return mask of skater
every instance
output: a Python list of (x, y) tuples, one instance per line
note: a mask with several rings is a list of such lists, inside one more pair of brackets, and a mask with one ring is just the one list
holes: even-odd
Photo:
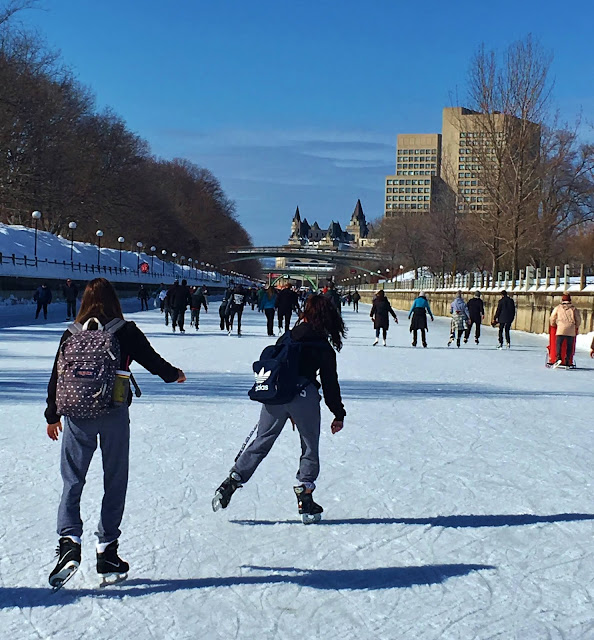
[(334, 281), (330, 280), (329, 279), (327, 287), (323, 295), (331, 301), (334, 305), (339, 313), (341, 313), (341, 297), (336, 289)]
[(502, 290), (501, 295), (495, 315), (493, 323), (494, 325), (499, 324), (499, 340), (498, 349), (503, 349), (503, 337), (505, 332), (506, 346), (510, 349), (510, 333), (511, 325), (515, 317), (515, 303), (508, 295), (506, 290)]
[(359, 307), (359, 302), (361, 298), (360, 293), (356, 290), (355, 290), (352, 296), (353, 308), (354, 311), (358, 313)]
[(201, 307), (204, 307), (206, 314), (208, 311), (206, 297), (204, 292), (206, 287), (196, 287), (191, 296), (191, 322), (197, 332), (199, 328), (199, 320)]
[(421, 291), (418, 297), (414, 300), (407, 318), (411, 319), (410, 330), (413, 334), (412, 346), (417, 347), (417, 334), (420, 329), (421, 332), (422, 346), (427, 349), (426, 332), (428, 330), (427, 321), (427, 314), (429, 314), (432, 322), (434, 319), (425, 291)]
[(157, 297), (159, 301), (159, 307), (162, 314), (164, 313), (164, 302), (167, 294), (167, 290), (164, 284), (162, 283), (161, 282), (159, 289), (159, 293), (158, 291)]
[(299, 302), (297, 293), (293, 289), (291, 283), (287, 283), (283, 289), (277, 294), (276, 301), (276, 305), (278, 317), (278, 321), (279, 335), (289, 330), (291, 315), (294, 310), (297, 314), (299, 310)]
[[(579, 310), (572, 304), (570, 295), (566, 292), (562, 297), (562, 302), (552, 312), (550, 318), (550, 325), (556, 328), (556, 349), (557, 359), (554, 366), (558, 366), (562, 365), (568, 367), (572, 366), (576, 337), (579, 332), (581, 318)], [(565, 359), (562, 358), (563, 346), (565, 346)]]
[(375, 346), (379, 343), (380, 329), (382, 332), (383, 342), (383, 346), (387, 346), (386, 342), (387, 334), (389, 327), (389, 315), (392, 315), (397, 325), (398, 321), (396, 314), (392, 308), (390, 302), (385, 296), (384, 290), (380, 290), (373, 301), (370, 313), (370, 316), (374, 323), (374, 327), (376, 332), (376, 337), (373, 346)]
[(137, 297), (141, 302), (141, 311), (148, 310), (149, 292), (145, 288), (143, 284), (141, 284), (138, 293)]
[(229, 286), (225, 291), (223, 298), (219, 307), (220, 325), (220, 331), (228, 330), (228, 317), (230, 309), (231, 299), (233, 292), (234, 286)]
[(450, 337), (447, 346), (449, 347), (455, 338), (458, 349), (460, 346), (462, 337), (465, 333), (468, 320), (469, 322), (468, 310), (467, 306), (462, 297), (462, 291), (458, 289), (456, 298), (452, 302), (450, 306), (450, 314), (452, 315)]
[(47, 314), (48, 306), (52, 300), (52, 294), (49, 288), (45, 282), (36, 290), (33, 299), (37, 304), (35, 319), (37, 319), (42, 309), (43, 309), (44, 319), (48, 320), (47, 319)]
[(185, 312), (188, 305), (191, 305), (191, 297), (189, 288), (187, 285), (187, 280), (183, 279), (180, 286), (177, 280), (174, 282), (174, 286), (168, 292), (169, 303), (172, 311), (171, 314), (173, 332), (175, 332), (177, 327), (179, 327), (179, 333), (185, 333), (184, 325), (185, 321)]
[[(132, 396), (127, 384), (129, 363), (134, 360), (154, 375), (158, 375), (166, 382), (185, 382), (185, 374), (164, 360), (155, 352), (142, 332), (135, 324), (124, 320), (117, 294), (110, 282), (102, 277), (89, 282), (84, 292), (76, 322), (62, 336), (48, 387), (47, 407), (45, 411), (48, 437), (56, 442), (63, 430), (61, 449), (61, 470), (63, 490), (58, 512), (57, 529), (59, 540), (57, 564), (49, 576), (49, 584), (56, 589), (77, 569), (81, 561), (81, 540), (83, 525), (80, 515), (80, 500), (87, 472), (99, 438), (102, 456), (104, 492), (98, 529), (97, 560), (97, 571), (101, 576), (125, 577), (130, 566), (118, 556), (118, 543), (128, 481), (130, 427), (128, 409)], [(85, 351), (89, 351), (88, 344), (99, 345), (92, 336), (99, 333), (112, 336), (114, 349), (117, 342), (118, 371), (111, 370), (118, 381), (111, 381), (114, 392), (104, 403), (98, 417), (67, 417), (100, 411), (89, 404), (91, 396), (85, 396), (86, 386), (94, 382), (87, 377), (82, 385), (75, 376), (68, 377), (68, 362), (76, 361), (80, 370), (84, 363)], [(65, 381), (58, 377), (58, 361), (66, 364)], [(103, 356), (108, 358), (112, 351), (103, 349)], [(72, 346), (77, 337), (81, 340), (76, 347)], [(97, 361), (98, 348), (91, 356)], [(119, 388), (118, 383), (123, 381), (126, 385)], [(87, 364), (87, 371), (91, 370), (91, 364)], [(103, 367), (98, 375), (103, 375)]]
[(240, 283), (235, 288), (229, 302), (229, 308), (226, 319), (228, 335), (231, 335), (233, 328), (234, 317), (237, 315), (237, 335), (241, 337), (241, 323), (244, 307), (246, 303), (246, 298), (245, 291)]
[(73, 320), (76, 316), (76, 303), (78, 295), (78, 288), (69, 277), (62, 289), (62, 293), (67, 305), (67, 315), (66, 320), (68, 321), (72, 318)]
[(484, 305), (482, 300), (480, 291), (476, 291), (473, 298), (467, 303), (467, 307), (469, 320), (464, 340), (465, 345), (468, 342), (473, 325), (475, 325), (475, 342), (478, 346), (480, 337), (481, 323), (484, 318)]
[(277, 295), (276, 289), (271, 284), (265, 291), (259, 303), (259, 310), (264, 312), (267, 322), (267, 336), (274, 336), (274, 319)]
[(288, 419), (295, 425), (301, 439), (301, 456), (296, 477), (299, 484), (293, 488), (297, 498), (299, 512), (304, 523), (320, 520), (323, 509), (313, 501), (312, 494), (316, 487), (315, 482), (319, 474), (320, 402), (319, 385), (315, 379), (319, 370), (325, 403), (334, 415), (330, 430), (335, 434), (341, 430), (346, 413), (343, 406), (337, 374), (335, 350), (340, 351), (346, 331), (342, 319), (331, 301), (319, 295), (308, 298), (302, 318), (291, 332), (293, 341), (303, 343), (299, 355), (299, 374), (309, 382), (286, 404), (263, 404), (257, 428), (257, 435), (248, 447), (239, 455), (231, 469), (229, 475), (218, 488), (213, 499), (213, 509), (226, 508), (234, 492), (248, 481), (269, 452)]

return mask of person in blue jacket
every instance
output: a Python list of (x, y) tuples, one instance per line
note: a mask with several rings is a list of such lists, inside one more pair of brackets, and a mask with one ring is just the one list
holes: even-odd
[(259, 310), (265, 313), (267, 320), (267, 332), (268, 336), (274, 336), (274, 330), (273, 326), (275, 313), (275, 309), (277, 297), (276, 289), (271, 284), (265, 291), (259, 302)]
[(414, 301), (409, 312), (408, 318), (411, 319), (410, 330), (413, 334), (413, 339), (412, 346), (416, 348), (417, 342), (417, 331), (421, 331), (422, 344), (425, 349), (427, 346), (426, 338), (427, 324), (427, 313), (431, 318), (432, 322), (434, 319), (429, 303), (426, 297), (426, 293), (422, 290)]

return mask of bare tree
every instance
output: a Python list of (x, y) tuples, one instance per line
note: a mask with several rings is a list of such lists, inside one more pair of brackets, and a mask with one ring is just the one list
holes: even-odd
[[(470, 103), (476, 113), (470, 117), (459, 118), (461, 130), (466, 134), (465, 167), (469, 165), (482, 191), (480, 205), (477, 197), (475, 229), (481, 234), (481, 240), (492, 256), (492, 268), (494, 272), (499, 269), (501, 259), (508, 255), (511, 268), (517, 273), (521, 250), (530, 245), (532, 232), (536, 223), (541, 181), (540, 148), (540, 131), (547, 119), (551, 84), (548, 79), (551, 57), (530, 36), (511, 45), (500, 62), (494, 52), (481, 48), (471, 64), (468, 90)], [(462, 198), (461, 205), (468, 211), (470, 199)]]

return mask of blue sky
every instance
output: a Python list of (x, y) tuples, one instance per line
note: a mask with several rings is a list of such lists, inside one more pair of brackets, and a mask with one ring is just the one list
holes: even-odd
[(564, 5), (547, 0), (453, 3), (440, 2), (402, 3), (391, 0), (342, 1), (188, 0), (167, 3), (154, 0), (43, 0), (43, 9), (24, 12), (20, 19), (39, 30), (50, 47), (61, 50), (63, 60), (96, 95), (98, 107), (108, 106), (125, 119), (129, 127), (149, 142), (154, 153), (164, 158), (183, 157), (211, 170), (237, 205), (238, 217), (257, 245), (285, 243), (296, 205), (310, 222), (317, 220), (323, 226), (336, 219), (345, 226), (359, 197), (370, 220), (383, 214), (384, 176), (394, 171), (395, 141), (397, 133), (440, 132), (442, 107), (465, 103), (465, 80), (470, 60), (480, 43), (498, 50), (531, 32), (554, 55), (555, 103), (571, 119), (582, 110), (584, 118), (594, 121), (594, 57), (591, 50), (594, 3), (580, 0)]

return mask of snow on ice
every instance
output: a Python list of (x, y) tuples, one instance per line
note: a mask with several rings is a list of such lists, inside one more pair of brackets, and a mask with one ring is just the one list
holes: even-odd
[(322, 467), (315, 498), (326, 509), (320, 525), (301, 525), (292, 489), (299, 451), (298, 435), (288, 425), (252, 480), (237, 492), (226, 510), (213, 514), (210, 503), (214, 490), (227, 473), (238, 450), (257, 419), (259, 407), (245, 395), (252, 382), (251, 365), (267, 342), (263, 315), (246, 310), (243, 338), (220, 333), (215, 303), (196, 332), (172, 335), (164, 326), (158, 310), (133, 315), (159, 352), (188, 374), (186, 385), (167, 385), (139, 369), (137, 378), (145, 394), (132, 405), (131, 474), (120, 551), (131, 567), (129, 580), (100, 590), (94, 566), (94, 535), (102, 495), (100, 455), (95, 455), (83, 495), (83, 561), (79, 572), (62, 591), (52, 595), (46, 581), (54, 562), (56, 511), (60, 494), (59, 445), (47, 439), (43, 414), (46, 386), (63, 323), (0, 329), (0, 401), (4, 423), (0, 435), (0, 638), (117, 639), (125, 638), (224, 639), (492, 639), (594, 638), (592, 537), (594, 525), (592, 490), (592, 366), (587, 351), (578, 351), (576, 371), (545, 370), (545, 338), (514, 332), (512, 350), (496, 351), (495, 330), (485, 327), (480, 345), (446, 349), (450, 321), (441, 318), (430, 324), (429, 349), (412, 348), (405, 313), (388, 332), (388, 347), (372, 347), (373, 329), (363, 305), (360, 314), (344, 311), (350, 334), (337, 360), (347, 414), (344, 431), (331, 436), (331, 414), (323, 408)]

